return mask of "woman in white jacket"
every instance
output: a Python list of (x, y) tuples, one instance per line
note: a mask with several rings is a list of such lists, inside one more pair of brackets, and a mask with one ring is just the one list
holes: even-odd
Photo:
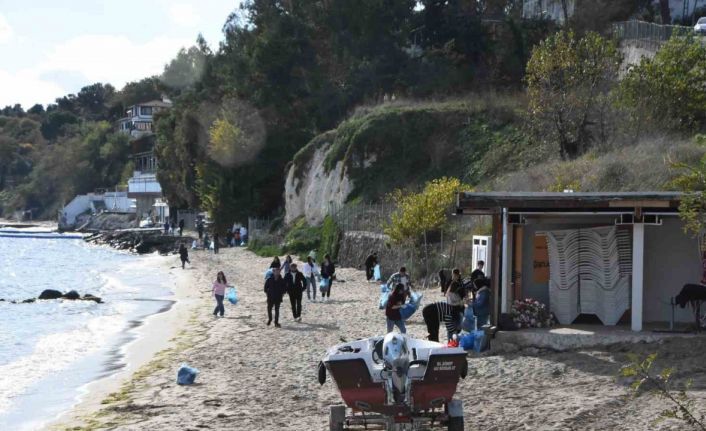
[(316, 301), (316, 295), (317, 289), (316, 276), (319, 272), (318, 268), (313, 260), (311, 256), (307, 257), (307, 262), (303, 265), (302, 270), (304, 277), (307, 282), (307, 298), (310, 300)]

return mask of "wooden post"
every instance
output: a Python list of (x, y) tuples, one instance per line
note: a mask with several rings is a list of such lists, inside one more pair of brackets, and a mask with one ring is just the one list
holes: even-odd
[(500, 313), (508, 313), (508, 300), (510, 288), (509, 289), (510, 280), (509, 273), (510, 269), (509, 260), (509, 247), (510, 241), (508, 229), (509, 225), (508, 220), (508, 213), (507, 208), (503, 208), (502, 217), (502, 239), (501, 262), (501, 295)]
[(524, 230), (522, 225), (514, 225), (513, 244), (513, 275), (512, 279), (513, 285), (513, 299), (522, 299), (522, 274), (523, 240)]

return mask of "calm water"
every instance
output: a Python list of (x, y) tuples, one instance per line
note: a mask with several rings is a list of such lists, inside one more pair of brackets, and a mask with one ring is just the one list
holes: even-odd
[(135, 336), (130, 332), (143, 318), (168, 308), (171, 282), (167, 271), (157, 271), (147, 265), (150, 257), (140, 257), (90, 245), (75, 239), (37, 239), (0, 237), (0, 298), (15, 300), (37, 297), (44, 289), (50, 288), (62, 291), (76, 290), (81, 294), (90, 293), (103, 298), (104, 304), (85, 301), (41, 301), (31, 304), (13, 304), (0, 301), (0, 430), (29, 430), (38, 429), (77, 402), (82, 386), (123, 366), (120, 353), (122, 347)]

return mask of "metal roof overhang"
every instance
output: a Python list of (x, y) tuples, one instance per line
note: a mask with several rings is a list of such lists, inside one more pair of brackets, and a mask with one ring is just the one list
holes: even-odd
[(524, 214), (539, 213), (560, 213), (564, 214), (577, 213), (587, 213), (646, 212), (677, 213), (680, 200), (683, 194), (679, 192), (600, 192), (590, 193), (582, 192), (560, 193), (538, 192), (489, 192), (485, 193), (461, 192), (457, 196), (457, 206), (456, 213), (460, 215), (480, 215), (499, 214), (504, 208), (509, 212), (519, 212)]

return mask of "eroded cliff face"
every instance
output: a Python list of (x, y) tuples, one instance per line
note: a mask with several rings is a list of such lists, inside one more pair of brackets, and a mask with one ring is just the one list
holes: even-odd
[(328, 213), (331, 204), (343, 205), (354, 188), (352, 182), (344, 171), (345, 167), (343, 161), (338, 161), (333, 169), (327, 171), (325, 164), (326, 157), (333, 144), (329, 141), (321, 144), (314, 151), (311, 157), (300, 160), (295, 159), (288, 172), (285, 184), (285, 223), (290, 223), (300, 217), (304, 216), (310, 225), (319, 225)]

